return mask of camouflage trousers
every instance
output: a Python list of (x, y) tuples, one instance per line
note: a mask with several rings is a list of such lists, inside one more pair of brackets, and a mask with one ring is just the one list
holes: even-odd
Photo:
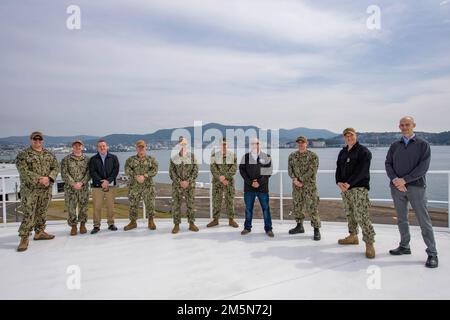
[(312, 228), (321, 228), (321, 223), (319, 213), (318, 211), (319, 197), (316, 189), (300, 188), (293, 186), (292, 196), (293, 200), (293, 211), (292, 211), (297, 223), (301, 223), (304, 221), (306, 212), (310, 215), (311, 223)]
[(143, 201), (145, 205), (145, 211), (148, 218), (155, 216), (155, 201), (156, 191), (154, 186), (143, 186), (140, 185), (136, 186), (131, 186), (129, 189), (128, 196), (130, 208), (129, 217), (130, 221), (136, 221), (138, 218), (138, 208), (141, 201)]
[[(86, 223), (88, 218), (87, 214), (89, 198), (89, 188), (84, 188), (80, 190), (76, 190), (72, 188), (65, 188), (65, 202), (66, 208), (68, 212), (68, 222), (69, 226), (75, 226), (79, 223)], [(78, 210), (78, 217), (77, 214), (77, 208)]]
[(52, 188), (44, 189), (30, 189), (22, 187), (20, 194), (21, 194), (21, 210), (23, 214), (23, 219), (18, 231), (20, 237), (28, 237), (31, 233), (34, 228), (35, 233), (36, 232), (44, 231), (46, 226), (46, 217), (49, 204), (52, 197)]
[(367, 243), (374, 243), (375, 232), (369, 217), (369, 209), (370, 205), (369, 194), (368, 190), (365, 188), (354, 188), (342, 193), (341, 194), (342, 198), (345, 212), (347, 216), (348, 223), (349, 233), (354, 234), (358, 234), (358, 226), (361, 227), (363, 235), (363, 241)]
[(222, 207), (223, 201), (225, 205), (225, 209), (229, 219), (234, 219), (235, 215), (234, 200), (235, 192), (235, 188), (234, 183), (231, 183), (227, 186), (222, 185), (224, 184), (220, 183), (213, 183), (212, 188), (213, 213), (213, 219), (219, 219)]
[(184, 198), (186, 202), (187, 212), (187, 216), (188, 222), (194, 222), (195, 220), (194, 202), (195, 194), (195, 187), (191, 186), (185, 189), (180, 188), (182, 187), (172, 185), (172, 213), (174, 224), (181, 224), (181, 204)]

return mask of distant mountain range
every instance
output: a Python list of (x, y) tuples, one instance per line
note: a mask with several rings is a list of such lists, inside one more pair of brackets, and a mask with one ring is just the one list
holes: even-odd
[[(86, 145), (96, 144), (97, 140), (101, 138), (105, 140), (111, 145), (134, 145), (137, 140), (143, 140), (151, 144), (171, 142), (172, 132), (178, 128), (172, 128), (170, 129), (162, 129), (150, 134), (113, 134), (102, 137), (90, 136), (77, 136), (63, 137), (45, 136), (45, 141), (47, 146), (62, 144), (67, 144), (76, 139), (82, 139)], [(280, 143), (286, 143), (294, 140), (297, 136), (304, 135), (312, 139), (325, 139), (335, 137), (336, 133), (323, 129), (311, 129), (298, 127), (293, 129), (280, 129), (279, 133)], [(215, 129), (221, 132), (222, 136), (226, 136), (226, 130), (247, 130), (252, 129), (258, 132), (259, 128), (255, 126), (243, 126), (223, 125), (216, 123), (209, 123), (202, 126), (203, 133), (210, 129)], [(29, 142), (29, 136), (12, 137), (0, 138), (0, 144), (7, 145), (15, 144), (20, 145), (27, 145)], [(194, 137), (194, 126), (180, 128), (185, 129), (190, 133), (191, 137)]]
[[(401, 133), (397, 132), (385, 132), (383, 133), (370, 132), (366, 133), (358, 133), (358, 139), (362, 144), (382, 146), (390, 145), (394, 141), (401, 138)], [(450, 130), (445, 132), (438, 133), (416, 132), (417, 136), (422, 138), (434, 145), (450, 145)], [(338, 136), (331, 138), (326, 139), (327, 146), (339, 145), (343, 144), (343, 139), (342, 135), (338, 135)]]
[[(86, 146), (93, 145), (101, 138), (105, 139), (110, 145), (115, 146), (119, 145), (126, 146), (133, 146), (137, 140), (143, 140), (152, 145), (160, 144), (167, 147), (175, 142), (171, 141), (173, 131), (180, 128), (172, 128), (158, 130), (153, 133), (145, 134), (113, 134), (102, 137), (85, 135), (73, 136), (45, 136), (46, 146), (57, 146), (69, 144), (76, 139), (80, 139), (84, 141)], [(312, 129), (301, 127), (290, 129), (279, 129), (279, 141), (280, 145), (291, 146), (295, 146), (295, 138), (303, 134), (310, 139), (316, 139), (325, 140), (327, 146), (337, 146), (343, 144), (343, 139), (341, 134), (335, 133), (325, 129)], [(398, 132), (385, 132), (381, 133), (371, 132), (366, 133), (358, 133), (358, 140), (364, 144), (381, 146), (390, 144), (402, 135)], [(417, 132), (417, 135), (425, 139), (432, 144), (437, 145), (450, 145), (450, 131), (438, 133)], [(259, 128), (255, 126), (242, 126), (224, 125), (216, 123), (209, 123), (202, 126), (202, 132), (212, 129), (218, 130), (223, 136), (226, 136), (226, 130), (241, 130), (245, 131), (253, 129), (258, 132)], [(29, 145), (29, 136), (14, 136), (12, 137), (0, 138), (0, 145)], [(194, 126), (181, 128), (188, 131), (193, 138), (194, 136)], [(272, 139), (269, 134), (268, 140)]]
[[(45, 136), (45, 142), (47, 145), (68, 144), (77, 139), (84, 141), (91, 140), (95, 140), (100, 137), (85, 135), (79, 135), (77, 136)], [(0, 138), (0, 144), (6, 145), (10, 145), (14, 144), (19, 145), (28, 145), (30, 140), (29, 136), (10, 136), (12, 137)]]

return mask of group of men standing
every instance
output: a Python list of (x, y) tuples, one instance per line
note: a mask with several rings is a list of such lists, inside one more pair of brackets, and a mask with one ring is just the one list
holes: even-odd
[[(408, 201), (412, 205), (418, 219), (427, 248), (428, 257), (426, 267), (438, 267), (437, 251), (430, 217), (426, 207), (426, 173), (430, 164), (431, 153), (429, 144), (414, 135), (415, 122), (410, 116), (400, 119), (402, 138), (391, 145), (385, 163), (398, 220), (401, 239), (399, 247), (390, 251), (392, 255), (411, 254), (408, 215)], [(116, 180), (119, 173), (119, 162), (116, 156), (108, 152), (108, 147), (104, 139), (97, 142), (98, 153), (90, 159), (83, 152), (83, 141), (77, 140), (72, 143), (72, 153), (61, 161), (61, 175), (65, 183), (65, 201), (72, 235), (79, 233), (86, 233), (87, 212), (89, 196), (89, 181), (92, 180), (93, 216), (94, 226), (92, 235), (100, 231), (101, 209), (106, 201), (108, 230), (117, 231), (114, 222), (114, 207)], [(245, 154), (238, 167), (236, 155), (227, 148), (227, 141), (223, 138), (220, 150), (211, 155), (210, 169), (212, 174), (213, 219), (206, 227), (218, 226), (223, 203), (231, 227), (239, 228), (234, 218), (235, 177), (238, 168), (244, 182), (245, 222), (241, 235), (251, 233), (254, 203), (257, 197), (263, 212), (265, 232), (269, 237), (273, 237), (269, 200), (269, 180), (273, 172), (271, 156), (262, 151), (259, 140), (255, 138), (250, 141), (251, 151)], [(361, 228), (366, 247), (365, 256), (371, 259), (375, 257), (375, 232), (369, 217), (370, 166), (372, 158), (371, 151), (357, 141), (356, 131), (351, 127), (342, 131), (346, 144), (338, 155), (335, 179), (341, 193), (348, 222), (349, 235), (337, 242), (342, 245), (359, 245), (357, 229)], [(20, 177), (23, 220), (19, 229), (20, 243), (17, 251), (25, 251), (28, 246), (28, 238), (34, 228), (35, 233), (34, 240), (49, 240), (55, 237), (45, 232), (46, 214), (52, 195), (52, 186), (59, 172), (58, 162), (53, 154), (43, 148), (43, 133), (34, 131), (30, 137), (31, 146), (18, 154), (16, 162)], [(305, 214), (309, 214), (314, 233), (313, 240), (321, 240), (321, 223), (318, 209), (319, 199), (317, 187), (318, 156), (307, 148), (308, 142), (306, 137), (302, 136), (295, 139), (299, 148), (288, 157), (288, 173), (292, 181), (293, 212), (297, 225), (288, 232), (294, 234), (305, 232), (303, 225)], [(129, 178), (128, 184), (129, 212), (130, 223), (123, 229), (127, 231), (137, 228), (137, 214), (139, 203), (144, 200), (149, 230), (155, 230), (155, 201), (156, 193), (153, 178), (158, 173), (158, 162), (154, 157), (147, 155), (147, 145), (141, 140), (136, 143), (137, 154), (126, 160), (125, 173)], [(193, 153), (188, 152), (188, 140), (180, 136), (178, 152), (170, 159), (169, 175), (172, 181), (172, 211), (174, 227), (171, 232), (175, 234), (180, 231), (182, 199), (186, 202), (189, 230), (196, 232), (194, 203), (196, 181), (199, 171), (198, 163)]]

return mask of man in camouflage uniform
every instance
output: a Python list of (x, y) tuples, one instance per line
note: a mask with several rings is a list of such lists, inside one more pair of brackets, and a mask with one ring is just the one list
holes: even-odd
[(156, 226), (154, 222), (155, 212), (155, 199), (156, 193), (153, 178), (158, 173), (158, 163), (155, 158), (146, 154), (147, 148), (146, 144), (142, 139), (136, 142), (137, 154), (127, 159), (125, 166), (125, 174), (129, 177), (128, 188), (128, 197), (130, 205), (130, 210), (129, 217), (130, 221), (128, 225), (124, 227), (125, 231), (131, 230), (137, 228), (138, 210), (139, 203), (143, 200), (145, 204), (146, 214), (148, 218), (148, 228), (151, 230), (155, 230)]
[(298, 151), (291, 153), (288, 160), (288, 173), (293, 182), (292, 189), (293, 207), (293, 211), (297, 224), (297, 226), (289, 231), (290, 234), (304, 233), (303, 221), (304, 221), (306, 212), (311, 215), (311, 224), (314, 229), (314, 235), (313, 239), (317, 241), (321, 239), (320, 230), (321, 224), (318, 209), (319, 200), (316, 181), (316, 177), (319, 165), (319, 158), (315, 153), (307, 149), (308, 142), (306, 137), (301, 136), (296, 139), (298, 146)]
[(369, 198), (370, 180), (370, 167), (372, 155), (368, 148), (362, 145), (357, 140), (356, 130), (352, 128), (346, 128), (343, 133), (346, 145), (340, 152), (337, 160), (336, 179), (336, 183), (341, 191), (343, 201), (344, 209), (347, 215), (348, 225), (350, 235), (345, 238), (337, 242), (342, 245), (355, 245), (359, 244), (358, 235), (358, 226), (362, 228), (363, 240), (366, 244), (366, 257), (370, 259), (375, 258), (375, 250), (373, 245), (375, 241), (375, 232), (369, 217), (369, 212), (370, 202)]
[(235, 213), (234, 203), (235, 189), (234, 176), (237, 171), (237, 156), (232, 152), (227, 150), (227, 144), (226, 139), (222, 139), (222, 149), (211, 156), (210, 168), (212, 175), (212, 190), (213, 212), (213, 220), (206, 227), (213, 227), (219, 224), (220, 213), (222, 206), (223, 197), (225, 197), (225, 207), (229, 220), (229, 225), (235, 228), (239, 227), (237, 223), (234, 221)]
[(173, 203), (172, 207), (172, 211), (174, 226), (172, 233), (175, 234), (179, 232), (179, 225), (181, 222), (181, 202), (184, 197), (186, 201), (188, 222), (189, 222), (189, 230), (196, 232), (200, 231), (194, 223), (195, 219), (194, 203), (195, 193), (195, 182), (198, 175), (199, 168), (194, 154), (187, 151), (187, 140), (180, 136), (179, 143), (180, 150), (176, 155), (171, 158), (170, 163), (169, 174), (172, 181), (172, 199)]
[[(70, 235), (74, 236), (77, 235), (77, 223), (80, 222), (80, 233), (84, 235), (87, 231), (86, 227), (89, 196), (89, 182), (90, 178), (89, 169), (89, 157), (83, 154), (83, 143), (81, 140), (77, 140), (72, 143), (73, 152), (62, 160), (61, 165), (61, 176), (64, 181), (65, 201), (68, 212), (68, 223), (71, 228)], [(78, 209), (78, 219), (77, 216), (77, 207)]]
[(33, 132), (30, 136), (31, 146), (18, 154), (16, 160), (16, 165), (20, 176), (21, 186), (20, 190), (21, 200), (21, 208), (23, 215), (23, 219), (18, 232), (21, 239), (20, 243), (17, 249), (19, 252), (27, 250), (28, 246), (28, 238), (34, 228), (35, 231), (34, 240), (49, 240), (54, 238), (54, 235), (47, 234), (45, 231), (47, 210), (52, 196), (52, 187), (58, 175), (58, 163), (55, 156), (47, 150), (43, 148), (43, 134), (40, 132)]

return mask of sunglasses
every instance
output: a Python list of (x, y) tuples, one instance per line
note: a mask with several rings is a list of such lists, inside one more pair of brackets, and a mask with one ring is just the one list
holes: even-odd
[(32, 139), (34, 140), (32, 141), (43, 141), (43, 138), (38, 137), (40, 138), (36, 137)]

